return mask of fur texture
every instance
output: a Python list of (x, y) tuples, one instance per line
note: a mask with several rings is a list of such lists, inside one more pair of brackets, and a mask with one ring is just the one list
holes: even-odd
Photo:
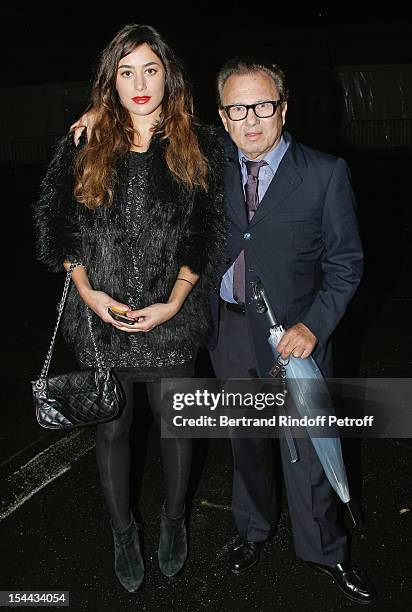
[[(191, 192), (175, 179), (168, 169), (164, 157), (164, 144), (159, 137), (154, 137), (151, 146), (149, 185), (146, 201), (145, 219), (139, 239), (145, 246), (145, 260), (142, 266), (144, 293), (139, 308), (167, 300), (181, 265), (188, 266), (201, 277), (176, 316), (146, 334), (153, 349), (177, 348), (190, 345), (195, 348), (205, 343), (210, 332), (209, 293), (216, 280), (216, 271), (223, 256), (226, 229), (223, 192), (224, 153), (212, 128), (196, 127), (200, 147), (208, 159), (210, 170), (210, 187), (207, 193), (198, 188)], [(36, 245), (38, 258), (53, 272), (62, 271), (64, 260), (79, 260), (85, 265), (92, 286), (123, 302), (126, 283), (124, 262), (127, 257), (127, 230), (122, 213), (126, 198), (128, 164), (126, 157), (120, 159), (117, 170), (119, 180), (112, 207), (101, 206), (93, 212), (73, 199), (73, 167), (77, 151), (70, 134), (60, 140), (41, 186), (40, 196), (35, 206)], [(67, 341), (75, 345), (77, 340), (88, 335), (84, 304), (72, 283), (62, 322), (62, 330)], [(128, 347), (129, 336), (104, 323), (96, 316), (93, 321), (97, 341), (115, 350)]]

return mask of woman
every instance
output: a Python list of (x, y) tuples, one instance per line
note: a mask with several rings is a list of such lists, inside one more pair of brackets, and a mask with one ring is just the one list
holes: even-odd
[[(126, 392), (127, 405), (119, 420), (97, 426), (96, 445), (97, 462), (105, 500), (110, 512), (114, 540), (116, 576), (127, 591), (136, 591), (144, 576), (139, 526), (130, 510), (129, 487), (130, 465), (129, 432), (133, 414), (133, 382), (146, 381), (151, 409), (159, 425), (162, 413), (158, 381), (161, 377), (187, 377), (193, 375), (193, 365), (198, 347), (205, 341), (210, 330), (208, 296), (223, 249), (224, 223), (222, 184), (223, 153), (217, 145), (213, 131), (196, 123), (192, 114), (192, 97), (178, 59), (156, 31), (149, 26), (131, 24), (120, 30), (102, 53), (91, 97), (94, 116), (94, 128), (87, 143), (83, 136), (77, 149), (70, 134), (61, 140), (43, 183), (35, 213), (38, 256), (51, 270), (58, 271), (74, 262), (80, 262), (73, 272), (73, 284), (66, 305), (63, 329), (66, 339), (73, 344), (81, 367), (95, 367), (93, 347), (87, 325), (85, 304), (97, 315), (93, 321), (96, 340), (107, 365), (114, 367)], [(191, 439), (161, 439), (161, 451), (167, 498), (162, 508), (158, 557), (161, 571), (168, 576), (174, 575), (183, 567), (187, 554), (185, 519), (185, 499), (191, 463)], [(108, 307), (123, 311), (124, 322), (111, 318)]]

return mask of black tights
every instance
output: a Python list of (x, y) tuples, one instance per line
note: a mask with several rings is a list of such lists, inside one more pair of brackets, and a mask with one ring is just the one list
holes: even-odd
[[(114, 421), (97, 426), (96, 439), (96, 451), (97, 463), (103, 492), (113, 523), (114, 528), (119, 531), (126, 529), (130, 522), (130, 441), (129, 436), (133, 415), (133, 393), (134, 383), (129, 381), (121, 382), (127, 398), (124, 410), (120, 418)], [(192, 439), (161, 438), (160, 443), (162, 464), (165, 479), (166, 497), (166, 512), (171, 518), (179, 516), (183, 510), (190, 472), (192, 451)], [(159, 428), (162, 415), (162, 403), (160, 399), (160, 383), (147, 383), (147, 389), (151, 410)]]

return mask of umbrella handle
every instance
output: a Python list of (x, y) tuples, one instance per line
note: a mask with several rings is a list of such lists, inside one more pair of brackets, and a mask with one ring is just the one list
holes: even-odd
[(252, 299), (254, 300), (256, 308), (258, 313), (263, 314), (265, 313), (268, 319), (270, 326), (275, 326), (277, 323), (277, 321), (268, 299), (263, 285), (259, 277), (256, 277), (256, 280), (252, 284)]

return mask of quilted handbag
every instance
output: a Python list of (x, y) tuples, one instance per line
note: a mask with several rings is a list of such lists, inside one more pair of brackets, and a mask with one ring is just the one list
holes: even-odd
[(48, 373), (57, 333), (67, 296), (73, 270), (79, 263), (72, 263), (67, 273), (62, 298), (59, 305), (58, 316), (51, 342), (42, 371), (38, 379), (31, 382), (37, 421), (43, 427), (49, 429), (67, 429), (107, 422), (115, 419), (120, 416), (125, 404), (125, 395), (120, 383), (113, 370), (104, 366), (96, 344), (92, 328), (91, 314), (89, 309), (86, 305), (87, 320), (95, 352), (97, 367), (93, 369), (60, 374), (48, 378)]

